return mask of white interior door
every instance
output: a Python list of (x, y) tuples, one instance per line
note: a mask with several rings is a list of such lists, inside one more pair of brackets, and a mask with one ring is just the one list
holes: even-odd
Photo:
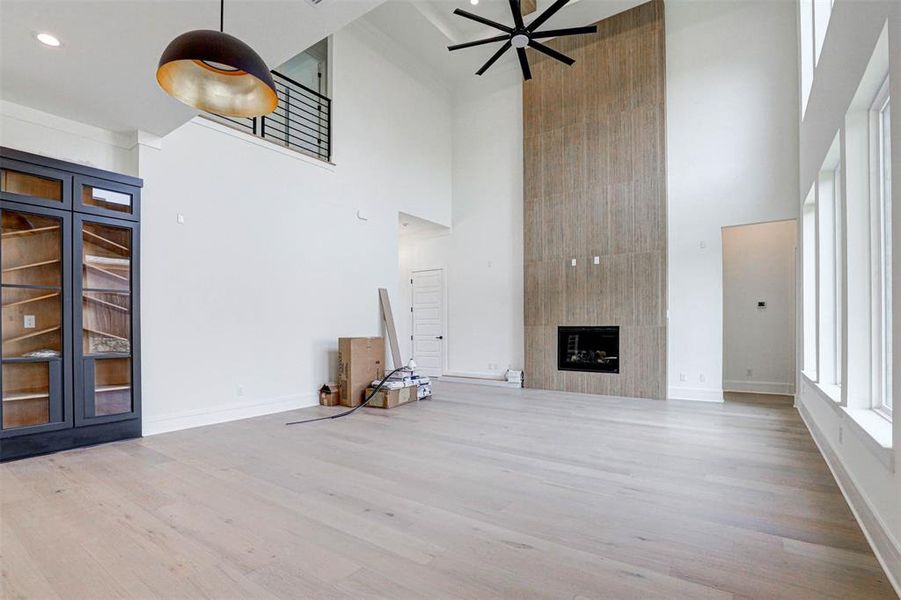
[(444, 365), (445, 340), (444, 335), (445, 330), (444, 317), (444, 273), (442, 268), (432, 270), (414, 271), (411, 278), (412, 292), (412, 337), (413, 357), (418, 366), (418, 371), (430, 376), (442, 376)]

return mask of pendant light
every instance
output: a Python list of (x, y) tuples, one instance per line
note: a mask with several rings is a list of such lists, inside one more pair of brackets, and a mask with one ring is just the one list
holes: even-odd
[(215, 114), (236, 117), (256, 117), (271, 113), (278, 105), (275, 83), (266, 64), (252, 48), (235, 37), (224, 33), (224, 0), (220, 0), (220, 30), (193, 30), (178, 36), (167, 46), (160, 59), (157, 71), (157, 81), (164, 91), (185, 104)]

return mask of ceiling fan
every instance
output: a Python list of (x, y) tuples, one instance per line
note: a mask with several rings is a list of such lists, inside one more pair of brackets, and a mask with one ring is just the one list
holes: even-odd
[(448, 46), (448, 50), (452, 51), (501, 41), (505, 42), (498, 50), (475, 74), (481, 76), (511, 47), (516, 49), (523, 75), (524, 80), (531, 80), (531, 73), (525, 50), (527, 46), (568, 65), (572, 65), (576, 61), (536, 40), (545, 38), (597, 33), (597, 26), (593, 25), (553, 30), (537, 31), (547, 20), (566, 5), (571, 0), (557, 0), (541, 14), (527, 25), (524, 24), (519, 0), (509, 0), (514, 22), (512, 27), (488, 19), (458, 8), (453, 13), (504, 32), (502, 35), (475, 41)]

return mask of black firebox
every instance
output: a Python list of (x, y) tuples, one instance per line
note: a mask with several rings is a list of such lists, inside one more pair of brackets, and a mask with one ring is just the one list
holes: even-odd
[(606, 373), (619, 373), (619, 326), (559, 326), (558, 331), (558, 369), (566, 371), (582, 371)]

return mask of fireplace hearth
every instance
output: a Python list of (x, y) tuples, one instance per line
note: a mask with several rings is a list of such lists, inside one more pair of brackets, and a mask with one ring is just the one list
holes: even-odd
[(619, 373), (619, 326), (559, 326), (558, 331), (558, 369), (564, 371), (582, 371), (604, 373)]

